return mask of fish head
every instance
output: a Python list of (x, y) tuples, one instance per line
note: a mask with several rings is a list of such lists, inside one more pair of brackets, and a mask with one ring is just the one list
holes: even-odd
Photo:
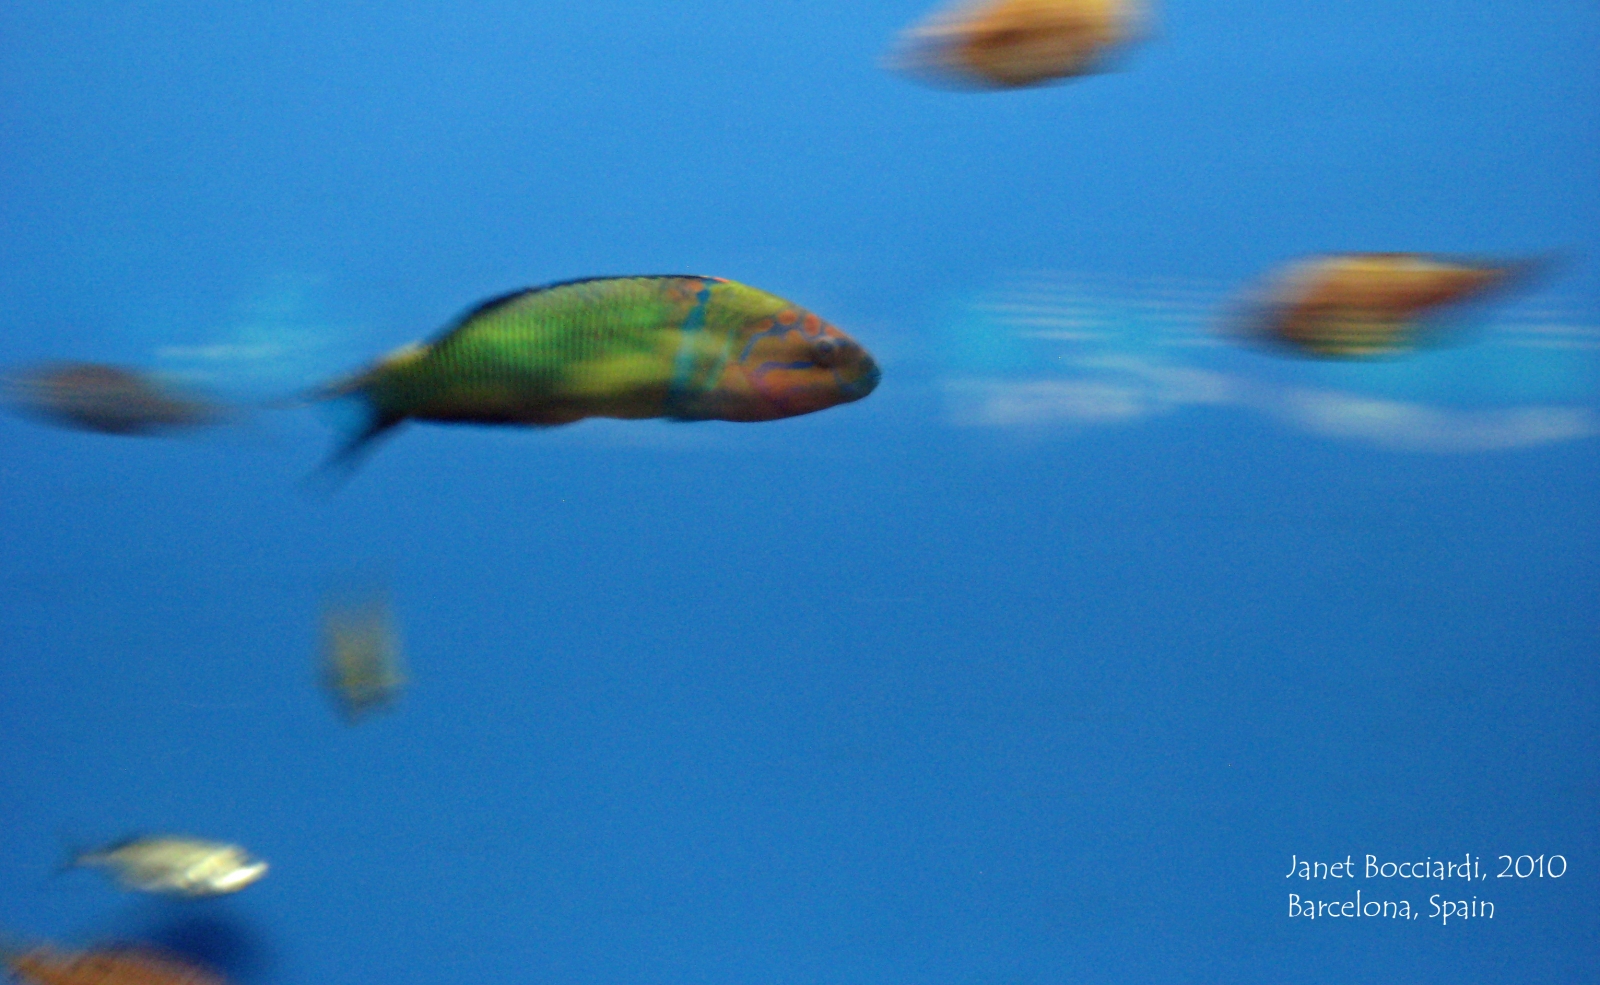
[(856, 340), (810, 312), (791, 306), (747, 324), (735, 339), (731, 361), (723, 377), (723, 396), (729, 399), (723, 417), (736, 420), (770, 420), (810, 413), (864, 398), (876, 388), (882, 373), (871, 356)]
[(254, 861), (241, 854), (232, 859), (233, 864), (222, 867), (198, 883), (201, 891), (196, 895), (217, 895), (235, 892), (261, 879), (268, 872), (268, 864), (263, 861)]

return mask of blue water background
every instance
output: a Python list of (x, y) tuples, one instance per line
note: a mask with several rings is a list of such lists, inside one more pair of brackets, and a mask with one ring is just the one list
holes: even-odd
[[(551, 431), (406, 427), (333, 496), (303, 484), (336, 437), (313, 411), (265, 410), (240, 427), (176, 440), (117, 440), (0, 418), (0, 930), (27, 940), (157, 939), (212, 959), (242, 985), (307, 982), (920, 983), (1463, 981), (1577, 982), (1600, 966), (1600, 697), (1595, 336), (1600, 299), (1600, 11), (1580, 2), (1163, 3), (1157, 34), (1106, 75), (1027, 92), (976, 94), (921, 88), (878, 64), (923, 2), (97, 4), (16, 0), (0, 8), (0, 363), (82, 358), (147, 366), (250, 400), (288, 396), (437, 328), (477, 300), (523, 285), (596, 274), (690, 272), (732, 277), (795, 300), (853, 333), (884, 365), (884, 383), (865, 402), (762, 425), (591, 422)], [(1528, 290), (1474, 312), (1461, 342), (1380, 364), (1331, 366), (1215, 341), (1229, 298), (1289, 257), (1355, 248), (1560, 257)], [(53, 874), (65, 847), (136, 831), (179, 831), (240, 842), (273, 863), (267, 879), (230, 900), (178, 905), (121, 894), (91, 873)], [(352, 580), (389, 587), (414, 681), (393, 712), (347, 728), (317, 686), (318, 606)], [(1565, 877), (1453, 885), (1285, 880), (1291, 856), (1328, 860), (1565, 856)], [(1290, 920), (1287, 894), (1342, 900), (1490, 898), (1492, 921)]]

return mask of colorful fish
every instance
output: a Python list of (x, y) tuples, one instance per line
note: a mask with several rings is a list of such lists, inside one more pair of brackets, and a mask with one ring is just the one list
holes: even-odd
[(109, 947), (80, 952), (61, 952), (48, 947), (37, 947), (26, 950), (0, 952), (0, 956), (11, 975), (32, 985), (226, 985), (225, 981), (215, 973), (172, 956), (141, 947)]
[(59, 425), (110, 434), (135, 435), (219, 423), (228, 417), (221, 407), (181, 391), (149, 374), (113, 366), (89, 363), (66, 363), (44, 366), (22, 372), (3, 381), (6, 395), (18, 410)]
[(1423, 319), (1441, 307), (1485, 293), (1529, 272), (1536, 263), (1486, 264), (1413, 253), (1353, 253), (1314, 257), (1295, 262), (1269, 278), (1244, 327), (1246, 334), (1287, 344), (1305, 353), (1327, 358), (1356, 358), (1392, 354), (1414, 348), (1423, 338)]
[(878, 385), (880, 369), (858, 343), (815, 315), (763, 291), (720, 278), (676, 275), (584, 279), (519, 291), (479, 304), (433, 341), (405, 346), (366, 370), (317, 393), (320, 398), (357, 397), (368, 412), (363, 428), (335, 455), (334, 462), (352, 462), (371, 441), (405, 420), (555, 426), (590, 418), (765, 421), (814, 412), (864, 397)]
[(1102, 71), (1112, 50), (1147, 34), (1144, 8), (1134, 0), (983, 0), (946, 9), (902, 35), (900, 50), (888, 60), (890, 67), (928, 81), (983, 87), (1016, 88)]

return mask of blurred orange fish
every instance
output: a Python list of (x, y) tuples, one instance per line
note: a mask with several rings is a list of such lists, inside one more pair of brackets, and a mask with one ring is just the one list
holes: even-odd
[(60, 952), (46, 946), (4, 955), (4, 963), (13, 976), (33, 985), (226, 985), (225, 980), (211, 972), (164, 954), (136, 947), (111, 947), (80, 952)]
[(104, 433), (128, 435), (220, 423), (226, 416), (220, 407), (176, 390), (146, 374), (113, 366), (90, 363), (66, 363), (37, 367), (4, 380), (5, 393), (18, 410), (59, 425)]
[(1540, 265), (1534, 261), (1501, 264), (1477, 263), (1416, 253), (1349, 253), (1308, 258), (1293, 263), (1269, 277), (1243, 330), (1249, 335), (1285, 343), (1307, 353), (1328, 358), (1368, 357), (1405, 351), (1418, 345), (1423, 318), (1442, 306), (1476, 297), (1522, 276)]
[(902, 35), (900, 51), (889, 59), (890, 67), (929, 81), (981, 87), (1016, 88), (1102, 71), (1111, 50), (1147, 34), (1144, 9), (1136, 0), (983, 0), (977, 3), (953, 7), (935, 15)]

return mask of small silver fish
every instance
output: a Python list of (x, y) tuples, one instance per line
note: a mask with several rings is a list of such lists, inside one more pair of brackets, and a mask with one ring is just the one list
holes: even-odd
[(176, 836), (158, 836), (127, 839), (98, 850), (76, 854), (70, 861), (73, 866), (103, 868), (113, 873), (123, 887), (137, 891), (195, 897), (218, 895), (236, 892), (261, 878), (268, 869), (268, 863), (254, 859), (240, 846)]

